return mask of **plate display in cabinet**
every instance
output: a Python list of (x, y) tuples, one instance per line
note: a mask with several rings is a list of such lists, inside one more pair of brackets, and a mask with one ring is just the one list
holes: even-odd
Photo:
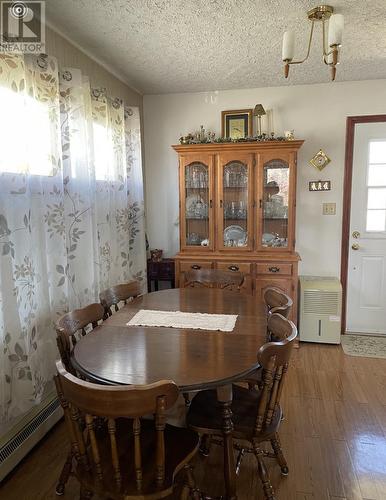
[(247, 245), (247, 234), (246, 230), (242, 227), (238, 225), (228, 225), (224, 230), (224, 246), (229, 247), (239, 247)]

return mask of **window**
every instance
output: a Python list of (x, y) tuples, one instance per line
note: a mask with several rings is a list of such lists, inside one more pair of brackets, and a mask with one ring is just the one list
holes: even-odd
[(386, 232), (386, 141), (382, 140), (373, 140), (369, 142), (368, 168), (367, 177), (367, 206), (366, 231), (371, 232)]
[(108, 180), (112, 173), (111, 170), (111, 166), (113, 163), (112, 156), (113, 150), (113, 146), (110, 134), (108, 128), (95, 121), (93, 123), (94, 158), (95, 170), (95, 177), (97, 181)]
[(21, 174), (27, 172), (33, 175), (51, 175), (53, 166), (51, 159), (51, 140), (52, 126), (50, 122), (49, 107), (46, 103), (33, 99), (23, 92), (17, 93), (5, 87), (0, 87), (0, 107), (2, 117), (0, 121), (1, 152), (0, 159), (0, 172), (17, 173)]

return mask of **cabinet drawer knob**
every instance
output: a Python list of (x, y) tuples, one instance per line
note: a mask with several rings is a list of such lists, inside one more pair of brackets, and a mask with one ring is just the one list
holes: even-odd
[(196, 264), (195, 264), (191, 266), (192, 269), (197, 270), (201, 269), (201, 266)]
[(280, 268), (275, 266), (270, 267), (268, 268), (269, 272), (275, 273), (280, 272)]
[(231, 265), (227, 268), (231, 271), (239, 271), (239, 267), (235, 265)]

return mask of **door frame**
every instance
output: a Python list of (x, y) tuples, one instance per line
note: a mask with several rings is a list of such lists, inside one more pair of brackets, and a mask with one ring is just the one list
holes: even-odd
[(374, 115), (352, 116), (347, 117), (346, 122), (345, 162), (344, 173), (343, 198), (342, 225), (341, 258), (341, 273), (342, 295), (342, 312), (341, 333), (344, 334), (346, 330), (347, 310), (347, 293), (348, 271), (350, 232), (351, 198), (354, 143), (355, 128), (356, 124), (365, 123), (369, 123), (386, 122), (386, 114)]

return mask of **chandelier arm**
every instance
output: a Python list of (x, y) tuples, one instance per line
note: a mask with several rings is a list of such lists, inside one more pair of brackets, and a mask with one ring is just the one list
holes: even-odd
[(329, 55), (328, 52), (328, 50), (326, 48), (326, 41), (325, 24), (325, 18), (323, 15), (322, 22), (322, 31), (323, 35), (322, 39), (323, 47), (323, 56), (326, 57)]
[(312, 39), (313, 38), (314, 22), (316, 21), (312, 20), (311, 25), (311, 29), (309, 39), (308, 47), (306, 55), (304, 59), (297, 61), (286, 61), (286, 64), (300, 64), (306, 61), (308, 58), (310, 54)]

